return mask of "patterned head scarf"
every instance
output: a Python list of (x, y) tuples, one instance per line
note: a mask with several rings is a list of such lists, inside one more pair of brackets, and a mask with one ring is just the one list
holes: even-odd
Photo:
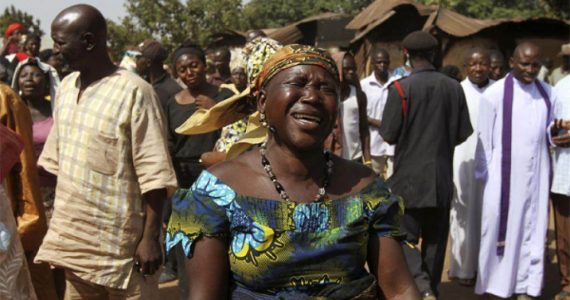
[(261, 72), (257, 78), (256, 87), (259, 90), (264, 86), (278, 73), (283, 70), (299, 65), (314, 65), (322, 67), (327, 71), (339, 82), (339, 73), (335, 62), (326, 51), (306, 45), (292, 44), (279, 49), (265, 64)]
[(256, 90), (256, 79), (260, 74), (265, 64), (271, 56), (273, 56), (277, 51), (283, 47), (280, 43), (270, 38), (264, 37), (258, 37), (246, 44), (244, 50), (244, 54), (246, 65), (245, 67), (248, 83), (254, 95)]

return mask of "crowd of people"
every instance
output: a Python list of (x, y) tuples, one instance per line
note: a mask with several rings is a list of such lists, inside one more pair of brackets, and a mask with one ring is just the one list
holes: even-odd
[(543, 57), (540, 46), (530, 42), (520, 42), (507, 61), (499, 50), (474, 47), (465, 53), (462, 79), (459, 67), (435, 68), (438, 41), (426, 31), (413, 31), (402, 40), (405, 65), (393, 68), (388, 50), (375, 47), (368, 55), (373, 71), (359, 79), (357, 62), (350, 52), (325, 50), (305, 45), (283, 45), (258, 30), (248, 31), (244, 48), (219, 48), (208, 52), (190, 39), (170, 51), (154, 39), (143, 40), (117, 64), (108, 56), (106, 19), (94, 6), (76, 4), (61, 11), (50, 24), (54, 48), (40, 51), (41, 37), (29, 33), (21, 23), (7, 26), (0, 61), (0, 224), (0, 299), (160, 299), (159, 283), (177, 279), (181, 299), (447, 299), (439, 290), (449, 240), (451, 256), (449, 277), (489, 298), (530, 300), (541, 295), (544, 283), (545, 248), (550, 201), (554, 212), (558, 264), (561, 277), (559, 300), (570, 298), (570, 43), (561, 47), (562, 66), (552, 70), (552, 58)]

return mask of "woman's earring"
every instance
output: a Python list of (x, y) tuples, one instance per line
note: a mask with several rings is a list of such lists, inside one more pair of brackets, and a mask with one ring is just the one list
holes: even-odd
[(260, 115), (260, 122), (263, 127), (267, 128), (268, 126), (268, 125), (265, 113), (261, 112)]

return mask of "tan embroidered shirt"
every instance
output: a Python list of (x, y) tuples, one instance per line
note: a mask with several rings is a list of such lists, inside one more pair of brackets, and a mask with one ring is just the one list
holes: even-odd
[(139, 77), (125, 70), (120, 70), (88, 86), (79, 98), (79, 72), (70, 74), (62, 82), (55, 99), (54, 122), (38, 164), (58, 176), (54, 213), (46, 236), (35, 260), (66, 268), (82, 279), (108, 287), (126, 289), (133, 268), (135, 250), (143, 232), (144, 212), (142, 194), (155, 189), (167, 188), (169, 193), (175, 189), (177, 184), (167, 147), (166, 135), (158, 100), (151, 86)]

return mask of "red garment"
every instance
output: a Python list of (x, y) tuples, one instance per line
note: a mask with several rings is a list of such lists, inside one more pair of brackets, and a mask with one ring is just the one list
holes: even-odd
[(10, 42), (7, 47), (6, 54), (13, 54), (18, 52), (19, 51), (19, 47), (17, 43), (11, 42)]
[(21, 32), (25, 32), (26, 30), (25, 26), (20, 23), (16, 22), (9, 24), (5, 31), (5, 37), (8, 38), (11, 36), (14, 31), (18, 30)]
[(23, 52), (19, 52), (17, 53), (16, 54), (16, 58), (17, 58), (19, 62), (26, 60), (29, 56), (29, 55)]

